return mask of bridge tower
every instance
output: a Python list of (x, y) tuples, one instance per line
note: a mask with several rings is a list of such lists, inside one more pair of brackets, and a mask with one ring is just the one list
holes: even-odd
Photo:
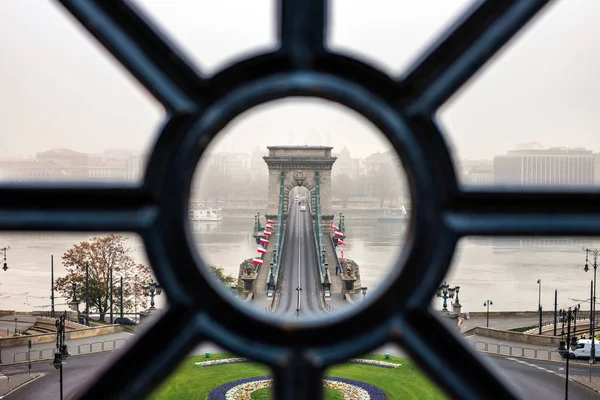
[(268, 146), (269, 155), (263, 157), (268, 167), (269, 171), (268, 206), (265, 218), (276, 219), (278, 213), (281, 172), (285, 173), (284, 184), (285, 189), (284, 198), (284, 209), (287, 215), (289, 200), (289, 192), (296, 186), (304, 186), (310, 191), (311, 208), (313, 212), (313, 217), (316, 210), (316, 176), (318, 176), (320, 189), (320, 202), (323, 227), (328, 228), (333, 218), (331, 195), (331, 169), (337, 158), (331, 155), (333, 147), (323, 146), (295, 146)]

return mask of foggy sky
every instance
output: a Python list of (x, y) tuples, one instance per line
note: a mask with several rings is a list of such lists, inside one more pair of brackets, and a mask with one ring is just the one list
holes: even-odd
[[(126, 148), (148, 152), (162, 122), (163, 112), (159, 104), (84, 30), (55, 1), (0, 1), (0, 33), (4, 39), (0, 63), (0, 123), (2, 139), (2, 157), (66, 147), (85, 152), (98, 152), (108, 148)], [(536, 141), (545, 146), (582, 146), (600, 152), (597, 130), (600, 120), (600, 88), (597, 77), (600, 61), (595, 44), (600, 38), (600, 2), (595, 0), (558, 1), (525, 31), (444, 108), (441, 117), (457, 157), (472, 159), (490, 158), (524, 141)], [(333, 24), (329, 37), (332, 46), (365, 58), (390, 73), (400, 74), (426, 45), (471, 2), (464, 0), (397, 1), (393, 0), (334, 0), (331, 11)], [(139, 4), (188, 55), (194, 64), (206, 74), (213, 74), (242, 52), (271, 48), (275, 45), (274, 1), (270, 0), (169, 0), (137, 0)], [(375, 130), (360, 117), (320, 101), (291, 99), (280, 106), (268, 105), (235, 121), (220, 142), (224, 151), (250, 151), (256, 146), (279, 144), (329, 144), (339, 149), (345, 144), (353, 155), (362, 157), (386, 148), (385, 141), (373, 139)]]

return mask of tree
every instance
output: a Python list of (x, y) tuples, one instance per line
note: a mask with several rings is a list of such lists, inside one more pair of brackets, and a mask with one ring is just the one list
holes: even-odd
[(339, 174), (332, 178), (332, 195), (342, 200), (342, 206), (346, 208), (350, 199), (356, 194), (356, 186), (354, 182), (351, 177), (344, 173)]
[(230, 274), (226, 275), (223, 267), (218, 267), (214, 265), (208, 265), (209, 269), (216, 277), (216, 278), (228, 288), (230, 288), (235, 285), (239, 293), (243, 291), (243, 285), (241, 285), (235, 277)]
[(223, 267), (218, 267), (210, 264), (209, 268), (213, 274), (217, 277), (218, 280), (229, 287), (231, 287), (237, 280), (231, 274), (227, 275), (225, 274), (224, 269)]
[[(104, 237), (97, 237), (76, 244), (62, 255), (62, 261), (67, 271), (67, 276), (55, 279), (56, 290), (64, 297), (68, 299), (75, 297), (85, 303), (85, 287), (86, 263), (89, 263), (89, 297), (90, 313), (94, 312), (100, 314), (100, 321), (104, 321), (106, 313), (110, 312), (110, 271), (113, 270), (113, 299), (114, 311), (119, 310), (120, 300), (120, 277), (123, 277), (123, 286), (124, 310), (132, 311), (135, 301), (142, 308), (147, 307), (148, 301), (143, 295), (143, 285), (152, 279), (150, 269), (145, 265), (136, 263), (130, 255), (131, 251), (124, 236), (112, 234)], [(74, 291), (72, 283), (76, 284)]]

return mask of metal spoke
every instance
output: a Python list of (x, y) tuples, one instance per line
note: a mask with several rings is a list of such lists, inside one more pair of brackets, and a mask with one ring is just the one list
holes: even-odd
[(309, 361), (306, 354), (299, 352), (292, 352), (286, 362), (282, 363), (281, 367), (276, 368), (274, 372), (274, 399), (303, 400), (319, 400), (323, 399), (322, 370)]
[(170, 113), (194, 110), (197, 106), (195, 102), (200, 103), (205, 86), (204, 82), (179, 51), (144, 18), (139, 10), (134, 9), (132, 5), (120, 0), (59, 0), (79, 21), (87, 29), (159, 100)]
[(281, 46), (281, 50), (291, 56), (294, 67), (299, 68), (309, 68), (315, 54), (324, 50), (326, 22), (327, 22), (327, 0), (279, 0), (279, 33)]
[(146, 332), (128, 349), (121, 356), (114, 364), (108, 367), (96, 381), (89, 384), (85, 394), (80, 398), (87, 400), (116, 398), (127, 399), (146, 398), (165, 379), (203, 338), (199, 334), (193, 319), (194, 315), (188, 309), (171, 306), (167, 312)]
[(139, 231), (152, 223), (157, 211), (150, 196), (142, 189), (131, 187), (118, 188), (98, 185), (75, 184), (58, 186), (47, 184), (28, 185), (6, 184), (0, 186), (0, 230), (15, 230), (28, 231), (32, 230), (53, 231)]
[[(509, 399), (518, 399), (507, 383), (492, 372), (493, 368), (487, 360), (478, 358), (472, 349), (467, 346), (463, 339), (454, 332), (450, 332), (439, 319), (430, 314), (429, 310), (407, 312), (399, 316), (396, 328), (391, 332), (399, 332), (393, 338), (393, 342), (402, 347), (428, 375), (439, 386), (454, 399), (467, 400), (476, 400), (488, 398)], [(460, 360), (460, 366), (456, 365), (456, 360)]]
[(408, 109), (411, 114), (431, 115), (472, 76), (539, 11), (551, 0), (479, 0), (455, 23), (410, 69), (401, 85), (403, 94), (405, 93), (410, 102)]
[(600, 235), (600, 192), (592, 191), (567, 192), (521, 188), (523, 189), (501, 190), (468, 189), (462, 192), (448, 204), (444, 222), (459, 235), (484, 235), (523, 236), (527, 235), (554, 236), (568, 235), (575, 236)]

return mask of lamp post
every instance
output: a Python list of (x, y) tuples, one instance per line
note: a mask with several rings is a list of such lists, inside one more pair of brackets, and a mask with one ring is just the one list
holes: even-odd
[(542, 335), (542, 315), (541, 296), (541, 279), (539, 279), (537, 280), (539, 296), (538, 297), (538, 302), (539, 322), (539, 330), (538, 334), (541, 335)]
[(120, 313), (121, 323), (123, 323), (124, 313), (124, 302), (123, 283), (123, 278), (121, 275), (120, 280)]
[(56, 319), (56, 349), (54, 357), (52, 364), (56, 369), (59, 369), (60, 375), (59, 374), (60, 390), (60, 399), (63, 400), (63, 373), (62, 368), (66, 360), (70, 355), (68, 351), (67, 345), (65, 343), (65, 329), (66, 311), (62, 316)]
[(366, 287), (361, 287), (361, 289), (363, 296), (363, 301), (366, 297), (366, 295), (368, 288)]
[(112, 324), (114, 323), (113, 318), (113, 269), (111, 265), (110, 272), (110, 318), (110, 324)]
[(444, 284), (440, 285), (437, 290), (436, 292), (436, 296), (439, 297), (443, 298), (443, 305), (442, 312), (448, 312), (447, 305), (447, 299), (450, 298), (450, 299), (454, 298), (454, 295), (456, 288), (451, 288), (445, 281)]
[(14, 333), (16, 336), (17, 332), (17, 328), (18, 318), (14, 318), (15, 327), (14, 328)]
[(144, 286), (143, 288), (144, 292), (144, 296), (152, 298), (151, 299), (151, 305), (150, 309), (155, 309), (155, 305), (154, 298), (156, 295), (160, 295), (162, 293), (162, 289), (159, 284), (153, 281), (152, 280), (149, 284)]
[(134, 309), (135, 319), (136, 325), (138, 321), (137, 308), (137, 292), (138, 282), (137, 280), (138, 276), (137, 273), (134, 277), (134, 291), (133, 289), (134, 297)]
[(8, 268), (7, 263), (7, 256), (6, 254), (7, 250), (10, 250), (10, 246), (6, 246), (2, 248), (0, 248), (0, 249), (3, 253), (3, 258), (2, 263), (3, 261), (3, 265), (2, 269), (6, 272)]
[(489, 309), (490, 305), (494, 305), (493, 304), (492, 300), (487, 300), (484, 302), (484, 306), (487, 307), (486, 316), (486, 327), (489, 327)]
[(565, 372), (566, 370), (565, 381), (565, 400), (568, 400), (569, 367), (569, 361), (571, 357), (571, 349), (576, 348), (577, 344), (577, 338), (575, 332), (573, 332), (573, 336), (571, 336), (571, 321), (576, 319), (577, 312), (580, 310), (580, 304), (572, 309), (570, 306), (567, 310), (560, 310), (559, 313), (564, 324), (565, 319), (567, 324), (567, 339), (566, 343), (561, 341), (561, 347), (558, 349), (564, 351), (563, 354), (566, 359), (566, 365)]
[(594, 270), (593, 287), (593, 295), (591, 301), (590, 329), (590, 336), (592, 337), (592, 341), (590, 355), (590, 361), (592, 364), (596, 364), (595, 347), (595, 320), (596, 286), (596, 275), (598, 264), (598, 256), (600, 253), (600, 249), (586, 249), (586, 261), (584, 269), (585, 272), (589, 271), (589, 255), (591, 254), (593, 257), (593, 261), (592, 265)]
[[(89, 321), (89, 262), (86, 262), (85, 265), (85, 324), (86, 326), (90, 326)], [(76, 267), (79, 268), (81, 267)]]

